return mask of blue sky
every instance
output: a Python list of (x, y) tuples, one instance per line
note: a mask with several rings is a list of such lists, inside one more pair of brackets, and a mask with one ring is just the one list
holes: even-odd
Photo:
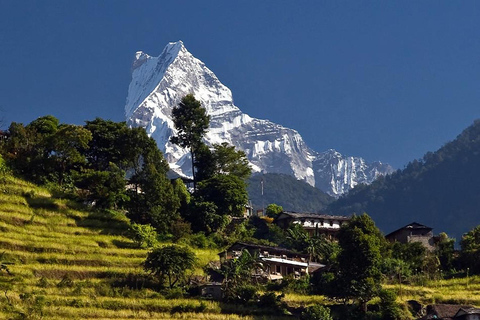
[(130, 68), (135, 52), (140, 50), (157, 57), (168, 42), (182, 40), (189, 51), (204, 62), (232, 92), (237, 106), (253, 117), (268, 119), (299, 131), (309, 146), (318, 151), (333, 148), (346, 155), (362, 156), (370, 161), (379, 160), (400, 168), (410, 161), (438, 148), (458, 134), (480, 116), (480, 4), (472, 1), (173, 1), (0, 1), (0, 115), (5, 129), (11, 121), (27, 123), (42, 115), (53, 114), (63, 122), (80, 124), (97, 116), (123, 122), (125, 101), (130, 78)]

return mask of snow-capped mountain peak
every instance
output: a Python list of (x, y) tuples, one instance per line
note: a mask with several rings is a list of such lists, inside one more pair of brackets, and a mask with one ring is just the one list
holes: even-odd
[[(245, 151), (254, 171), (285, 173), (316, 186), (332, 195), (338, 196), (356, 184), (359, 177), (366, 182), (370, 182), (374, 177), (368, 173), (369, 167), (362, 158), (348, 157), (343, 164), (341, 154), (332, 149), (319, 154), (307, 146), (298, 132), (266, 120), (255, 119), (245, 114), (234, 104), (231, 92), (203, 62), (193, 56), (185, 47), (182, 41), (169, 43), (158, 57), (153, 57), (141, 51), (137, 52), (132, 67), (132, 80), (130, 84), (125, 109), (126, 118), (129, 125), (145, 127), (148, 134), (154, 138), (168, 161), (172, 170), (181, 175), (191, 176), (191, 165), (189, 152), (169, 142), (169, 138), (176, 132), (171, 117), (171, 111), (186, 94), (192, 93), (201, 103), (211, 117), (210, 128), (204, 140), (208, 145), (225, 142)], [(379, 170), (380, 174), (388, 173)]]

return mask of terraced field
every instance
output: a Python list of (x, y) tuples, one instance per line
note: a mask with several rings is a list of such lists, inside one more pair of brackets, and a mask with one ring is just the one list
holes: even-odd
[[(71, 201), (52, 197), (48, 191), (19, 179), (8, 176), (0, 178), (0, 319), (218, 319), (263, 319), (265, 316), (240, 316), (252, 312), (241, 305), (227, 305), (213, 301), (163, 296), (155, 290), (156, 284), (141, 267), (148, 251), (136, 247), (125, 235), (128, 228), (128, 221), (122, 213), (88, 211), (83, 206)], [(385, 285), (398, 293), (399, 303), (414, 299), (424, 304), (437, 303), (451, 303), (480, 305), (480, 276), (466, 278), (426, 282), (423, 286)], [(284, 300), (292, 307), (300, 307), (317, 303), (332, 304), (321, 296), (308, 296), (288, 293)], [(200, 250), (195, 250), (200, 262), (195, 274), (202, 274), (202, 266), (217, 258), (217, 250)], [(268, 317), (268, 319), (282, 319), (282, 317)]]
[[(124, 236), (129, 221), (119, 213), (97, 213), (84, 210), (77, 204), (71, 201), (53, 198), (48, 191), (18, 179), (7, 176), (0, 181), (0, 260), (2, 268), (0, 272), (0, 319), (186, 319), (242, 319), (240, 316), (225, 314), (218, 302), (193, 299), (169, 299), (152, 290), (154, 283), (143, 270), (141, 265), (147, 254), (146, 250), (136, 248), (131, 240)], [(196, 250), (201, 265), (217, 258), (215, 250)], [(202, 273), (199, 266), (197, 273)]]

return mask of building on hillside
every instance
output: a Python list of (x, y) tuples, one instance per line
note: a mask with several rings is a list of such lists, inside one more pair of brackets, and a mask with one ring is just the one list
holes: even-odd
[(433, 229), (424, 225), (414, 222), (409, 224), (386, 235), (385, 237), (388, 241), (393, 242), (407, 243), (414, 242), (419, 242), (423, 244), (428, 250), (434, 250), (434, 242)]
[(223, 297), (222, 283), (220, 282), (208, 282), (201, 286), (201, 296), (208, 299), (219, 300), (221, 300)]
[(223, 263), (227, 260), (238, 258), (242, 255), (243, 250), (247, 250), (250, 254), (255, 255), (262, 260), (264, 266), (264, 270), (257, 270), (258, 274), (252, 275), (256, 277), (269, 279), (270, 280), (279, 280), (286, 276), (291, 275), (295, 277), (299, 277), (313, 272), (325, 266), (319, 263), (309, 262), (309, 255), (294, 252), (290, 250), (282, 248), (237, 242), (219, 254), (221, 263)]
[(308, 232), (310, 236), (319, 235), (323, 234), (331, 238), (336, 238), (336, 235), (342, 225), (350, 220), (350, 217), (342, 216), (327, 215), (323, 214), (305, 213), (285, 212), (281, 212), (274, 222), (283, 229), (287, 229), (291, 224), (299, 224)]
[(480, 309), (471, 307), (469, 308), (462, 308), (464, 307), (460, 308), (453, 318), (453, 319), (457, 320), (480, 320)]
[(450, 304), (436, 304), (432, 305), (428, 305), (426, 308), (426, 314), (419, 320), (428, 320), (432, 319), (441, 320), (450, 320), (454, 318), (459, 309), (466, 308), (471, 308), (471, 306), (466, 306)]
[(480, 320), (480, 309), (471, 306), (448, 304), (437, 304), (433, 305), (428, 305), (426, 309), (426, 313), (420, 320), (475, 320)]

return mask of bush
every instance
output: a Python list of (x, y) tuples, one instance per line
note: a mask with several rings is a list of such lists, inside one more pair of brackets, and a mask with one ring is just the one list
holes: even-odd
[(246, 304), (257, 299), (258, 298), (257, 289), (255, 286), (251, 285), (244, 285), (236, 288), (237, 297), (238, 297), (240, 303)]
[(258, 306), (262, 308), (267, 308), (272, 310), (277, 313), (286, 313), (287, 311), (287, 305), (283, 300), (283, 299), (285, 295), (284, 294), (278, 295), (277, 296), (275, 292), (267, 292), (260, 296), (258, 303)]
[(176, 242), (181, 239), (184, 238), (188, 237), (192, 232), (190, 223), (185, 221), (181, 219), (178, 219), (174, 221), (170, 227), (170, 231), (172, 235), (174, 241)]
[(324, 307), (320, 305), (314, 305), (308, 307), (302, 312), (301, 317), (302, 320), (333, 320), (333, 319), (330, 313), (330, 309), (326, 307)]
[(153, 247), (158, 244), (158, 235), (155, 228), (148, 224), (145, 225), (133, 223), (130, 228), (129, 233), (131, 239), (140, 247)]
[(402, 312), (400, 306), (396, 302), (396, 295), (393, 291), (387, 290), (381, 290), (379, 294), (380, 300), (379, 307), (380, 305), (380, 310), (382, 315), (382, 319), (387, 320), (397, 320), (402, 319)]
[(190, 243), (192, 247), (203, 249), (208, 247), (209, 246), (209, 242), (207, 238), (203, 232), (198, 232), (200, 233), (193, 234), (190, 238)]
[(206, 310), (207, 306), (204, 302), (201, 302), (200, 305), (196, 306), (192, 303), (181, 304), (173, 307), (171, 311), (172, 314), (177, 313), (189, 313), (191, 312), (200, 313)]

